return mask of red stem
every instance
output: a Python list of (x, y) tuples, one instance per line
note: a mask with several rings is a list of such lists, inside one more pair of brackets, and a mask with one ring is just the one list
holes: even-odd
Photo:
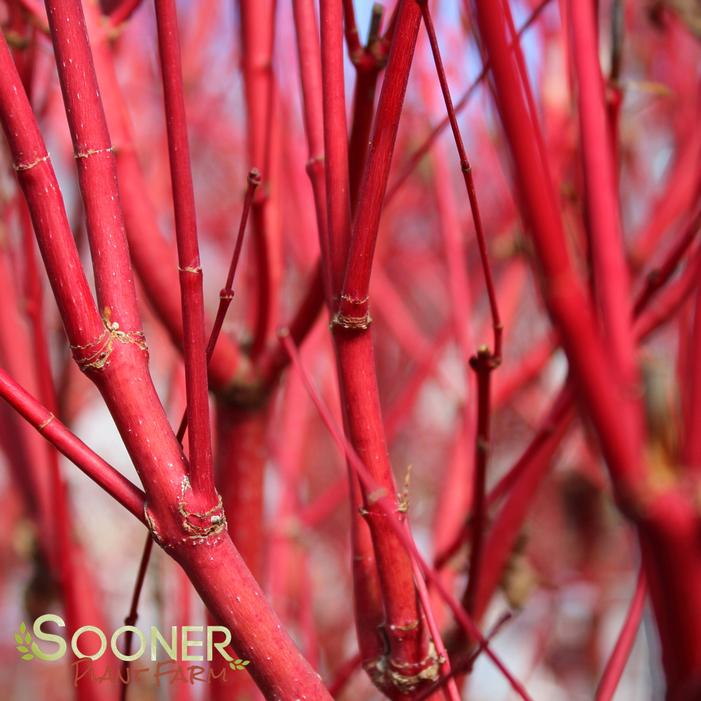
[(613, 650), (608, 660), (595, 694), (595, 701), (611, 701), (615, 695), (618, 684), (621, 678), (635, 641), (642, 617), (647, 596), (647, 586), (644, 572), (641, 570), (638, 576), (634, 594), (622, 628), (617, 639)]
[(312, 186), (321, 255), (321, 263), (326, 301), (329, 306), (333, 297), (331, 276), (328, 229), (324, 142), (323, 109), (323, 95), (320, 50), (314, 3), (309, 0), (294, 0), (293, 4), (302, 94), (302, 104), (305, 130), (309, 155), (306, 169)]
[(346, 119), (343, 56), (343, 10), (341, 0), (325, 0), (321, 5), (320, 14), (324, 141), (326, 160), (326, 185), (329, 245), (328, 262), (331, 272), (331, 281), (334, 298), (339, 294), (346, 261), (350, 235), (350, 189), (348, 163), (348, 137)]
[(422, 16), (426, 27), (440, 85), (454, 138), (473, 219), (492, 318), (494, 338), (494, 347), (492, 353), (492, 364), (497, 365), (501, 362), (503, 327), (500, 317), (483, 228), (472, 172), (472, 168), (468, 160), (459, 128), (442, 60), (434, 26), (427, 0), (419, 0)]
[[(345, 278), (333, 324), (339, 380), (348, 435), (355, 450), (390, 500), (397, 502), (396, 490), (388, 456), (379, 401), (372, 340), (369, 333), (368, 292), (373, 255), (390, 164), (420, 21), (420, 10), (413, 0), (402, 0), (374, 126), (372, 143), (366, 164), (348, 253), (345, 262)], [(407, 678), (431, 667), (433, 661), (427, 650), (423, 618), (419, 608), (410, 559), (381, 510), (364, 488), (363, 512), (371, 532), (386, 614), (384, 632), (388, 641), (388, 651), (384, 659), (364, 663), (378, 687), (398, 693)], [(335, 216), (329, 219), (345, 231), (349, 207), (346, 171), (339, 187), (327, 188)], [(338, 159), (348, 168), (343, 144), (335, 144)], [(335, 247), (341, 246), (345, 238), (342, 233), (330, 232)], [(332, 249), (331, 254), (334, 261), (338, 259)], [(395, 502), (394, 510), (402, 506)]]
[[(448, 115), (434, 127), (424, 141), (414, 152), (393, 183), (389, 186), (384, 202), (389, 203), (428, 153), (438, 138), (447, 127), (452, 124)], [(488, 75), (492, 64), (487, 57), (480, 72), (454, 106), (455, 115), (459, 114), (469, 103), (478, 88)], [(542, 0), (533, 10), (518, 31), (516, 36), (519, 40), (538, 18), (543, 10), (547, 7), (551, 0)]]
[(57, 181), (47, 152), (4, 38), (0, 43), (0, 74), (3, 78), (0, 82), (0, 115), (14, 161), (13, 166), (29, 206), (33, 224), (45, 265), (52, 273), (50, 281), (70, 342), (77, 346), (88, 344), (101, 334), (104, 327), (96, 310), (80, 261), (66, 215)]
[(176, 8), (174, 0), (156, 0), (159, 52), (161, 61), (174, 207), (182, 308), (187, 405), (187, 422), (191, 429), (189, 444), (189, 469), (190, 481), (194, 494), (205, 503), (216, 501), (216, 492), (213, 481), (213, 465), (210, 428), (207, 375), (207, 355), (205, 342), (203, 285), (197, 234), (195, 205), (191, 171)]
[(495, 520), (485, 541), (484, 548), (485, 557), (480, 578), (474, 591), (474, 606), (473, 613), (476, 620), (480, 620), (502, 576), (503, 569), (510, 555), (536, 490), (552, 463), (553, 457), (574, 416), (571, 387), (567, 384), (553, 402), (542, 426), (536, 434), (513, 469), (518, 478), (508, 495)]
[[(587, 222), (591, 244), (595, 290), (612, 359), (621, 376), (623, 393), (632, 392), (637, 383), (636, 354), (632, 326), (628, 269), (624, 250), (619, 208), (617, 172), (607, 117), (604, 84), (599, 63), (598, 38), (595, 10), (593, 3), (570, 1), (575, 68), (577, 76), (581, 148), (586, 187)], [(639, 426), (635, 435), (639, 440), (640, 432)]]
[[(176, 265), (177, 253), (160, 233), (157, 213), (148, 192), (148, 186), (135, 149), (131, 126), (121, 88), (118, 82), (107, 34), (97, 7), (88, 2), (84, 6), (93, 49), (93, 54), (115, 150), (117, 171), (130, 252), (135, 269), (142, 283), (148, 300), (176, 346), (183, 348), (183, 334), (181, 306), (178, 293), (179, 283)], [(224, 336), (217, 345), (216, 351), (208, 364), (210, 383), (215, 391), (225, 392), (237, 381), (245, 381), (250, 373), (247, 360), (232, 340)]]
[[(276, 0), (240, 0), (239, 5), (242, 65), (246, 102), (249, 160), (251, 164), (257, 164), (268, 177), (271, 172), (271, 144), (275, 82), (273, 71), (274, 32), (276, 9)], [(269, 182), (264, 182), (253, 209), (253, 236), (254, 252), (257, 269), (256, 279), (257, 287), (256, 313), (251, 356), (256, 359), (263, 350), (273, 322), (273, 312), (276, 307), (276, 294), (273, 265), (273, 244), (271, 238), (269, 210)]]
[[(144, 485), (148, 501), (144, 514), (155, 539), (181, 564), (212, 613), (231, 630), (236, 651), (251, 660), (250, 673), (269, 697), (331, 699), (316, 675), (285, 632), (227, 536), (224, 514), (217, 505), (204, 512), (192, 509), (191, 490), (186, 477), (185, 462), (149, 376), (142, 338), (137, 330), (127, 331), (105, 318), (104, 325), (92, 303), (68, 224), (56, 181), (25, 94), (3, 38), (0, 44), (0, 114), (25, 194), (32, 210), (34, 227), (76, 358), (100, 389)], [(59, 61), (59, 68), (95, 85), (80, 3), (61, 3), (61, 13), (52, 7), (52, 16), (61, 15), (61, 30), (56, 32), (56, 41), (64, 46), (73, 64), (78, 58), (83, 64), (67, 68)], [(85, 100), (69, 101), (72, 121), (89, 123), (94, 130), (102, 110), (95, 90)], [(118, 194), (113, 194), (114, 182), (97, 177), (86, 184), (104, 199), (119, 203)], [(115, 234), (112, 255), (119, 262), (127, 256)], [(111, 163), (109, 152), (81, 160)], [(115, 308), (128, 312), (133, 301), (129, 298), (122, 303), (115, 299)], [(112, 291), (107, 283), (115, 271), (107, 269), (107, 280), (99, 281), (109, 295)], [(129, 293), (128, 276), (118, 282), (122, 293)], [(81, 114), (86, 104), (98, 110), (98, 116)], [(117, 220), (109, 219), (112, 205), (107, 205), (108, 224), (121, 222), (117, 209)]]
[(343, 0), (343, 6), (344, 18), (343, 23), (348, 51), (351, 60), (362, 52), (362, 47), (357, 26), (354, 7), (353, 0)]
[(235, 245), (224, 286), (220, 292), (220, 299), (214, 323), (207, 343), (206, 354), (207, 363), (211, 359), (220, 335), (221, 329), (234, 294), (233, 286), (234, 278), (238, 265), (243, 243), (244, 234), (256, 189), (260, 183), (260, 173), (254, 168), (249, 173), (245, 198)]
[[(134, 626), (138, 618), (138, 612), (139, 604), (149, 562), (151, 557), (154, 541), (152, 534), (148, 531), (135, 581), (129, 612), (124, 621), (125, 626)], [(121, 667), (120, 701), (126, 701), (129, 687), (129, 685), (125, 680), (129, 679), (128, 673), (130, 666), (130, 660), (123, 660)], [(129, 658), (132, 652), (133, 630), (130, 629), (125, 633), (123, 654)]]
[[(366, 517), (372, 538), (387, 619), (384, 630), (390, 649), (385, 657), (365, 661), (365, 666), (376, 685), (393, 695), (399, 693), (410, 677), (431, 666), (433, 661), (427, 651), (422, 618), (419, 610), (410, 559), (402, 549), (372, 500), (364, 493), (363, 513)], [(342, 293), (334, 324), (338, 367), (345, 419), (352, 442), (386, 492), (397, 497), (384, 437), (376, 381), (372, 344), (369, 334), (361, 332), (368, 325), (366, 288), (364, 295), (364, 309), (358, 325), (355, 310), (349, 315), (345, 308), (346, 302), (354, 303), (352, 295)], [(324, 96), (324, 132), (327, 161), (327, 188), (330, 244), (329, 261), (334, 294), (338, 294), (344, 264), (346, 268), (346, 282), (355, 269), (353, 253), (347, 254), (350, 218), (348, 159), (343, 78), (341, 22), (342, 8), (339, 0), (322, 4), (322, 61)], [(369, 179), (375, 178), (374, 165), (381, 161), (386, 172), (381, 177), (383, 194), (409, 69), (418, 28), (418, 13), (412, 2), (407, 2), (405, 17), (400, 22), (405, 38), (394, 47), (383, 91), (385, 106), (376, 124), (386, 124), (387, 129), (376, 127), (377, 149), (370, 157), (365, 172)], [(361, 525), (354, 525), (354, 547), (367, 547), (367, 537)], [(359, 624), (358, 630), (363, 654), (372, 644), (372, 634)], [(374, 245), (381, 205), (381, 197), (374, 200), (374, 234), (367, 231)], [(354, 581), (361, 586), (367, 585), (369, 572), (357, 572)], [(366, 184), (365, 195), (361, 195), (361, 203), (373, 197), (370, 184)], [(360, 497), (352, 479), (351, 492), (355, 501)], [(366, 264), (369, 284), (370, 253)], [(356, 245), (357, 238), (355, 232), (350, 247)], [(362, 216), (365, 211), (362, 204), (358, 212)]]
[(347, 258), (342, 293), (340, 297), (336, 322), (347, 328), (366, 328), (368, 323), (368, 295), (372, 263), (388, 176), (411, 64), (417, 39), (421, 15), (418, 4), (412, 0), (400, 0), (394, 35), (373, 128), (371, 143), (361, 183), (357, 210), (353, 224), (350, 245)]
[(364, 48), (359, 46), (359, 53), (350, 57), (356, 68), (356, 81), (354, 91), (352, 109), (352, 125), (349, 146), (349, 163), (351, 211), (355, 212), (357, 205), (361, 180), (363, 174), (369, 143), (374, 113), (376, 89), (379, 75), (386, 62), (385, 43), (379, 36), (384, 9), (382, 5), (375, 3), (372, 8), (367, 44)]
[[(533, 117), (529, 85), (518, 67), (522, 60), (514, 61), (507, 36), (509, 12), (500, 2), (490, 3), (479, 1), (477, 5), (477, 16), (482, 38), (490, 57), (496, 89), (497, 102), (516, 167), (516, 172), (525, 218), (535, 245), (544, 275), (544, 294), (552, 319), (560, 335), (582, 395), (600, 436), (604, 452), (621, 501), (629, 504), (646, 479), (639, 441), (633, 427), (640, 424), (631, 404), (621, 393), (597, 328), (585, 289), (575, 273), (566, 247), (564, 231), (547, 163), (543, 160), (542, 138)], [(514, 53), (520, 57), (520, 49), (516, 45)]]
[[(208, 341), (206, 354), (208, 364), (213, 355), (226, 314), (234, 295), (233, 284), (235, 274), (240, 256), (247, 221), (256, 187), (260, 181), (260, 176), (257, 170), (253, 169), (249, 174), (247, 188), (237, 238), (224, 287), (220, 293), (220, 302), (214, 324)], [(152, 552), (153, 540), (149, 532), (143, 551), (142, 556), (133, 591), (131, 608), (126, 623), (131, 625), (128, 621), (132, 618), (136, 620), (141, 592)], [(187, 427), (187, 407), (181, 419), (177, 435), (177, 439), (181, 446)], [(132, 634), (130, 630), (125, 639), (125, 653), (128, 657), (131, 653)], [(129, 668), (129, 662), (125, 661), (122, 667), (122, 676), (126, 679), (126, 672)], [(251, 561), (242, 553), (246, 562), (253, 572), (257, 573), (257, 569), (251, 568)], [(127, 684), (123, 684), (122, 701), (126, 699)], [(222, 496), (225, 510), (230, 506)], [(231, 508), (230, 513), (239, 513), (239, 509)], [(231, 479), (237, 484), (237, 488), (242, 488), (237, 479)]]
[[(297, 344), (301, 344), (307, 337), (313, 328), (319, 317), (320, 310), (324, 308), (325, 293), (322, 266), (320, 262), (314, 268), (306, 290), (297, 311), (290, 321), (288, 327), (290, 334)], [(282, 373), (289, 364), (289, 357), (279, 345), (273, 347), (258, 363), (257, 372), (261, 385), (270, 391), (279, 380)]]
[(113, 26), (117, 26), (128, 20), (135, 11), (139, 8), (142, 3), (142, 0), (121, 0), (113, 9), (109, 15), (110, 22)]
[(144, 510), (145, 494), (89, 448), (36, 399), (29, 394), (0, 368), (0, 395), (50, 442), (55, 448), (69, 459), (82, 471), (143, 523), (145, 523)]
[(83, 199), (99, 306), (106, 319), (119, 324), (118, 328), (127, 333), (140, 333), (140, 320), (119, 199), (113, 150), (102, 105), (81, 5), (75, 0), (47, 0), (46, 5), (64, 102), (73, 144), (81, 192)]
[[(513, 468), (496, 484), (487, 497), (487, 504), (492, 505), (508, 493), (507, 498), (492, 526), (485, 549), (488, 554), (488, 565), (484, 580), (479, 588), (480, 593), (475, 614), (479, 616), (488, 603), (499, 580), (536, 489), (542, 480), (556, 450), (572, 420), (573, 396), (570, 388), (566, 386), (553, 403), (547, 418)], [(678, 249), (674, 247), (659, 269), (660, 273), (655, 290), (648, 292), (647, 287), (638, 299), (635, 308), (642, 312), (656, 293), (674, 272)], [(452, 543), (436, 556), (436, 567), (442, 567), (469, 535), (464, 528)], [(652, 331), (651, 324), (644, 329), (637, 324), (637, 339), (641, 340)]]
[[(214, 354), (223, 324), (230, 305), (234, 297), (233, 282), (238, 265), (242, 248), (244, 235), (256, 188), (260, 183), (260, 174), (256, 169), (252, 169), (249, 174), (244, 204), (239, 225), (238, 233), (224, 287), (220, 290), (219, 303), (215, 319), (207, 342), (206, 353), (206, 363), (209, 364)], [(177, 439), (182, 444), (188, 425), (188, 410), (187, 405), (177, 431)]]
[(281, 333), (280, 339), (290, 355), (294, 366), (299, 373), (316, 408), (338, 447), (343, 451), (351, 468), (367, 493), (374, 494), (374, 503), (385, 518), (385, 522), (394, 533), (405, 551), (413, 559), (423, 575), (436, 589), (451, 609), (461, 627), (469, 636), (485, 647), (485, 652), (509, 682), (514, 691), (525, 700), (530, 698), (524, 688), (513, 676), (492, 650), (488, 642), (480, 632), (471, 618), (443, 585), (435, 571), (426, 564), (404, 524), (397, 518), (395, 505), (393, 500), (373, 477), (352, 445), (345, 440), (340, 429), (314, 389), (312, 382), (301, 361), (298, 351), (287, 334)]
[(475, 609), (475, 598), (479, 585), (482, 562), (482, 550), (486, 529), (486, 474), (490, 443), (490, 384), (492, 357), (490, 352), (485, 348), (480, 350), (471, 360), (471, 366), (477, 375), (477, 430), (475, 440), (475, 461), (472, 518), (472, 539), (471, 544), (468, 585), (464, 597), (465, 609), (474, 614)]
[(645, 278), (645, 286), (636, 299), (633, 312), (635, 316), (639, 315), (657, 291), (666, 283), (678, 266), (682, 258), (695, 239), (701, 229), (701, 209), (699, 209), (678, 237), (662, 263), (649, 270)]

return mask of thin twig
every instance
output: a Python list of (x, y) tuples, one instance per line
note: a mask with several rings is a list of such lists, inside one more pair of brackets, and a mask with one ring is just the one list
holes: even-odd
[[(447, 116), (431, 129), (425, 140), (414, 152), (393, 183), (389, 186), (385, 199), (386, 205), (391, 201), (430, 150), (437, 139), (450, 124), (450, 118)], [(455, 115), (459, 114), (469, 103), (478, 88), (488, 75), (491, 68), (491, 61), (487, 58), (477, 76), (463, 94), (455, 105)], [(552, 0), (542, 0), (531, 13), (517, 33), (519, 41), (523, 36), (531, 27)]]
[(492, 319), (494, 340), (491, 362), (495, 366), (500, 364), (502, 355), (502, 348), (503, 326), (500, 317), (482, 222), (470, 163), (464, 146), (450, 92), (431, 14), (427, 0), (421, 0), (420, 5), (423, 19), (426, 27), (440, 85), (459, 157), (460, 164), (472, 214), (481, 262), (486, 285)]
[(609, 701), (613, 698), (634, 644), (643, 613), (648, 591), (644, 572), (641, 568), (637, 579), (635, 591), (625, 618), (624, 623), (611, 654), (608, 660), (595, 694), (595, 701)]
[(509, 682), (514, 691), (523, 699), (530, 699), (523, 685), (514, 677), (501, 660), (492, 650), (487, 640), (481, 633), (473, 620), (447, 590), (434, 570), (427, 565), (404, 526), (397, 518), (395, 505), (373, 478), (352, 446), (346, 441), (340, 428), (314, 388), (312, 381), (301, 360), (298, 350), (287, 333), (283, 329), (279, 335), (280, 341), (285, 347), (324, 423), (337, 445), (344, 453), (352, 469), (368, 493), (377, 495), (375, 503), (384, 514), (388, 525), (395, 533), (408, 553), (414, 560), (423, 574), (448, 605), (455, 616), (458, 623), (468, 636), (483, 646), (487, 655)]
[[(206, 350), (206, 361), (208, 364), (213, 355), (227, 313), (234, 296), (233, 284), (241, 253), (244, 235), (255, 192), (261, 180), (259, 171), (254, 168), (248, 173), (247, 186), (237, 237), (224, 286), (220, 292), (217, 313), (208, 340)], [(188, 414), (186, 406), (176, 435), (179, 442), (183, 441), (188, 425)]]

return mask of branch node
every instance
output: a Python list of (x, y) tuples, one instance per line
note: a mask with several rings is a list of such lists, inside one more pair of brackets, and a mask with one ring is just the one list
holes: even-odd
[(417, 618), (404, 624), (388, 624), (387, 627), (390, 631), (406, 632), (416, 630), (419, 626), (420, 621)]
[[(188, 509), (185, 495), (187, 491), (191, 491), (189, 479), (186, 475), (181, 482), (181, 497), (178, 503), (178, 511), (183, 518), (182, 523), (183, 530), (188, 534), (186, 538), (194, 545), (208, 543), (213, 544), (211, 537), (223, 533), (228, 528), (221, 495), (217, 494), (217, 503), (212, 507), (204, 511), (192, 511)], [(215, 542), (220, 539), (216, 537)]]
[(160, 534), (156, 528), (155, 523), (152, 517), (148, 507), (148, 503), (144, 501), (144, 514), (146, 522), (148, 529), (157, 543), (163, 547), (165, 547), (165, 543), (161, 538)]
[(356, 316), (346, 315), (338, 311), (334, 316), (330, 325), (330, 328), (337, 326), (350, 330), (367, 330), (372, 322), (372, 319), (369, 313), (367, 313), (359, 317)]
[(53, 413), (50, 413), (46, 419), (38, 426), (38, 431), (43, 431), (53, 420), (54, 422), (55, 417)]
[[(387, 690), (392, 689), (397, 690), (403, 694), (409, 694), (427, 682), (434, 682), (439, 678), (442, 659), (437, 653), (433, 641), (429, 639), (428, 646), (428, 653), (425, 658), (414, 663), (403, 662), (396, 660), (387, 654), (363, 663), (364, 668), (378, 688)], [(386, 626), (390, 629), (402, 630), (402, 626)], [(412, 627), (405, 630), (413, 630)]]
[(21, 163), (13, 163), (12, 165), (13, 169), (17, 172), (22, 172), (30, 170), (42, 163), (50, 160), (50, 156), (47, 152), (46, 156), (38, 157), (34, 161)]
[(318, 155), (310, 157), (307, 161), (305, 165), (306, 174), (310, 175), (316, 170), (323, 167), (325, 160), (325, 156), (323, 153)]
[[(115, 341), (125, 344), (133, 344), (148, 355), (148, 349), (143, 332), (139, 330), (135, 331), (124, 331), (120, 329), (119, 323), (111, 320), (111, 311), (109, 307), (105, 307), (102, 318), (105, 329), (95, 340), (83, 345), (71, 345), (75, 361), (83, 373), (89, 370), (101, 370), (109, 364)], [(85, 350), (85, 354), (78, 352)]]
[(249, 172), (247, 180), (250, 185), (256, 187), (260, 185), (262, 177), (260, 171), (254, 167)]
[(84, 151), (78, 151), (74, 153), (74, 159), (86, 159), (91, 156), (103, 153), (113, 153), (115, 149), (111, 146), (103, 148), (97, 149), (93, 149), (89, 148)]
[(369, 296), (364, 296), (366, 297), (360, 298), (354, 297), (346, 293), (344, 293), (340, 296), (340, 300), (347, 302), (352, 305), (361, 306), (367, 304), (369, 300)]

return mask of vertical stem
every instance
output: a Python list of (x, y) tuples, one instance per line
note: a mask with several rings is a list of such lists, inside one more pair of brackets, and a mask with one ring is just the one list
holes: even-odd
[[(233, 286), (234, 279), (240, 256), (246, 226), (255, 190), (260, 181), (260, 176), (257, 170), (253, 169), (249, 174), (247, 188), (238, 233), (224, 287), (220, 292), (220, 301), (216, 318), (207, 343), (206, 357), (208, 365), (213, 355), (226, 314), (234, 295)], [(153, 540), (149, 532), (142, 554), (141, 563), (136, 577), (132, 599), (131, 609), (126, 622), (132, 618), (136, 621), (140, 596), (151, 555)], [(181, 445), (187, 429), (187, 407), (182, 416), (176, 438)], [(127, 657), (131, 654), (132, 635), (128, 633), (125, 639), (125, 653)], [(126, 660), (122, 667), (123, 678), (130, 665)], [(231, 480), (239, 486), (235, 476), (227, 475)], [(126, 683), (124, 692), (123, 701), (126, 695)], [(234, 507), (231, 512), (239, 513)]]
[(267, 407), (238, 407), (221, 402), (217, 406), (216, 418), (217, 424), (217, 470), (218, 486), (221, 491), (226, 513), (234, 515), (234, 522), (230, 526), (232, 538), (248, 567), (259, 582), (263, 583), (263, 480), (266, 457), (266, 435), (268, 415)]
[(351, 58), (356, 68), (356, 80), (353, 97), (351, 131), (349, 147), (350, 157), (349, 163), (351, 208), (352, 212), (356, 210), (360, 185), (369, 146), (370, 135), (373, 121), (377, 82), (386, 57), (375, 55), (383, 45), (379, 36), (384, 7), (376, 2), (372, 8), (367, 46), (359, 47), (360, 51), (355, 56), (351, 53)]
[(305, 130), (309, 155), (306, 169), (312, 186), (321, 255), (321, 262), (325, 296), (327, 304), (331, 305), (333, 296), (331, 276), (328, 229), (325, 153), (323, 115), (324, 113), (319, 34), (315, 13), (314, 3), (310, 0), (294, 0), (293, 4), (302, 95), (302, 104)]
[(362, 47), (357, 26), (354, 7), (353, 0), (343, 0), (344, 22), (344, 30), (348, 52), (352, 60), (362, 52)]
[(99, 307), (108, 321), (116, 321), (122, 331), (138, 333), (141, 328), (117, 185), (115, 161), (96, 77), (81, 4), (78, 0), (46, 0), (46, 6), (65, 108), (73, 143), (93, 262)]
[[(178, 274), (176, 266), (177, 254), (174, 247), (162, 236), (158, 222), (158, 214), (149, 194), (145, 176), (137, 154), (130, 121), (122, 90), (117, 79), (109, 37), (98, 6), (91, 2), (84, 4), (89, 35), (91, 39), (96, 70), (114, 145), (119, 186), (131, 259), (144, 289), (145, 296), (177, 347), (183, 348), (182, 317)], [(234, 382), (237, 376), (246, 376), (248, 369), (246, 359), (233, 340), (225, 336), (217, 345), (216, 352), (208, 364), (210, 384), (216, 390), (226, 391)]]
[(348, 137), (346, 119), (343, 56), (343, 10), (341, 0), (324, 0), (321, 4), (320, 22), (321, 36), (321, 56), (323, 88), (324, 143), (326, 158), (326, 182), (330, 265), (333, 296), (339, 295), (350, 236), (350, 191), (348, 161)]
[[(578, 81), (577, 97), (578, 101), (582, 157), (586, 186), (587, 223), (592, 247), (593, 270), (596, 294), (612, 360), (621, 376), (624, 394), (632, 393), (637, 383), (636, 353), (632, 329), (632, 311), (628, 269), (624, 250), (613, 145), (607, 121), (605, 91), (598, 58), (598, 45), (594, 4), (588, 1), (578, 2), (570, 0), (575, 67)], [(637, 426), (638, 441), (640, 431)]]
[[(273, 60), (276, 8), (276, 0), (239, 0), (242, 68), (246, 101), (249, 162), (258, 166), (269, 179), (271, 172), (271, 144), (273, 120), (273, 101), (275, 86)], [(262, 352), (273, 322), (273, 311), (276, 307), (276, 294), (273, 266), (273, 243), (271, 238), (269, 208), (269, 180), (264, 182), (254, 205), (252, 216), (253, 222), (253, 242), (257, 273), (256, 278), (257, 290), (256, 311), (251, 356), (255, 358)]]
[(495, 95), (514, 162), (524, 215), (538, 254), (538, 261), (543, 274), (543, 291), (553, 321), (560, 334), (581, 393), (601, 438), (602, 447), (616, 485), (619, 498), (628, 503), (644, 482), (646, 472), (634, 434), (620, 428), (622, 421), (628, 426), (632, 424), (630, 403), (622, 396), (606, 351), (596, 325), (586, 291), (574, 270), (566, 244), (563, 226), (547, 162), (543, 159), (542, 136), (532, 113), (530, 87), (518, 68), (520, 49), (516, 44), (512, 54), (507, 35), (509, 11), (501, 2), (490, 3), (480, 0), (476, 5), (480, 32), (491, 62), (496, 89)]
[(189, 152), (177, 17), (174, 0), (156, 0), (159, 51), (163, 78), (164, 96), (169, 149), (181, 289), (188, 424), (191, 428), (189, 444), (190, 480), (194, 492), (207, 503), (216, 501), (213, 473), (208, 396), (207, 367), (204, 321), (204, 306), (202, 276), (197, 235), (195, 206)]
[(552, 459), (572, 421), (574, 416), (572, 387), (568, 384), (555, 398), (545, 420), (513, 468), (516, 480), (503, 505), (496, 516), (482, 548), (483, 555), (479, 579), (474, 584), (472, 604), (475, 619), (479, 620), (483, 615), (502, 576), (503, 569), (512, 551), (535, 493), (552, 463)]
[[(331, 700), (317, 674), (296, 649), (226, 533), (226, 521), (220, 507), (205, 512), (188, 510), (193, 507), (182, 452), (169, 425), (147, 370), (145, 345), (139, 331), (115, 327), (115, 322), (99, 319), (79, 262), (52, 167), (4, 38), (0, 38), (0, 118), (32, 213), (34, 228), (76, 359), (99, 388), (122, 436), (147, 493), (148, 505), (134, 510), (145, 519), (159, 544), (182, 565), (212, 614), (231, 630), (236, 651), (251, 660), (250, 673), (268, 698), (301, 698)], [(59, 71), (66, 70), (70, 78), (95, 81), (80, 3), (52, 3), (51, 15), (71, 29), (56, 30), (54, 38), (68, 52), (65, 65), (59, 60)], [(107, 239), (119, 264), (128, 259), (124, 241), (114, 234), (120, 220), (114, 176), (111, 180), (97, 177), (87, 185), (99, 194), (98, 204), (105, 204), (105, 221), (98, 220), (107, 230), (92, 233), (97, 240), (95, 258)], [(93, 97), (99, 98), (98, 92), (69, 102), (72, 131), (91, 119), (82, 111), (86, 106), (93, 107)], [(98, 293), (102, 289), (111, 301), (116, 290), (110, 289), (109, 280), (117, 272), (102, 264), (108, 280), (99, 280)], [(126, 298), (119, 307), (128, 318), (132, 300), (124, 280), (117, 281)], [(58, 425), (45, 414), (33, 415), (33, 424), (44, 429)], [(84, 160), (111, 163), (102, 151)], [(111, 204), (99, 202), (105, 198), (117, 206), (116, 218), (111, 218)], [(95, 183), (109, 185), (105, 190), (95, 188)], [(82, 65), (65, 68), (80, 59)]]
[[(65, 607), (68, 629), (75, 632), (83, 624), (105, 622), (103, 613), (98, 606), (94, 578), (81, 561), (84, 556), (80, 541), (73, 533), (73, 520), (70, 513), (67, 487), (62, 475), (59, 463), (59, 452), (51, 443), (45, 442), (37, 447), (43, 451), (44, 460), (32, 460), (32, 467), (48, 475), (48, 486), (51, 497), (51, 509), (48, 515), (49, 530), (44, 532), (54, 540), (51, 556), (53, 574), (59, 581)], [(36, 259), (34, 237), (28, 208), (25, 201), (19, 202), (24, 253), (26, 302), (31, 329), (34, 373), (36, 377), (37, 397), (53, 416), (58, 415), (58, 406), (49, 353), (49, 344), (44, 325), (43, 296)], [(78, 685), (78, 701), (96, 701), (107, 696), (106, 691), (101, 689), (94, 679), (83, 678)], [(19, 327), (12, 332), (11, 343), (15, 353), (23, 354), (30, 363), (32, 355), (20, 338), (21, 333)], [(8, 270), (3, 270), (2, 276), (6, 283), (11, 284), (11, 277)], [(8, 294), (3, 294), (3, 302), (9, 306), (11, 302)], [(11, 326), (2, 324), (3, 333), (8, 333)], [(39, 437), (35, 435), (30, 440), (40, 442)], [(15, 377), (21, 379), (22, 375), (16, 373)]]
[(477, 376), (477, 430), (475, 442), (475, 463), (472, 518), (472, 541), (471, 545), (468, 586), (464, 598), (465, 608), (474, 615), (476, 593), (478, 588), (482, 561), (482, 551), (486, 528), (486, 471), (489, 452), (490, 430), (490, 379), (493, 366), (491, 353), (485, 348), (480, 348), (470, 363)]
[[(484, 648), (487, 655), (508, 681), (516, 693), (523, 699), (530, 699), (524, 688), (513, 676), (493, 651), (471, 618), (444, 587), (435, 571), (429, 567), (419, 552), (405, 523), (396, 517), (395, 502), (374, 477), (352, 445), (345, 440), (327, 408), (323, 403), (314, 388), (310, 378), (300, 359), (298, 349), (293, 345), (289, 335), (283, 333), (279, 338), (291, 357), (293, 364), (300, 374), (307, 390), (318, 411), (323, 422), (339, 447), (345, 455), (352, 470), (365, 491), (375, 495), (373, 502), (376, 508), (376, 513), (384, 515), (387, 528), (396, 536), (398, 543), (410, 560), (412, 569), (415, 562), (422, 575), (439, 593), (449, 606), (461, 628), (469, 637), (478, 641)], [(410, 688), (402, 688), (399, 678), (394, 683), (396, 690), (389, 687), (390, 698), (406, 698), (407, 693), (423, 697), (421, 688), (417, 687), (415, 679)], [(428, 674), (429, 669), (425, 667), (422, 681), (426, 682), (438, 675)], [(434, 658), (432, 666), (438, 662)]]
[(357, 211), (354, 219), (337, 319), (342, 325), (347, 324), (352, 328), (365, 328), (368, 323), (368, 293), (374, 252), (384, 197), (403, 103), (420, 24), (421, 12), (415, 0), (400, 0), (393, 39), (372, 133), (371, 144), (361, 183)]

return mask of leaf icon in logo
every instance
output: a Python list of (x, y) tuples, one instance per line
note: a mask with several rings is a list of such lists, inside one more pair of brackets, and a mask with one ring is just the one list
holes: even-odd
[(246, 666), (250, 664), (250, 660), (244, 660), (239, 658), (229, 663), (230, 669), (240, 670), (244, 670)]
[(25, 653), (21, 655), (21, 659), (27, 661), (34, 658), (34, 654), (30, 651), (31, 639), (31, 635), (27, 630), (25, 623), (22, 621), (19, 631), (14, 634), (15, 640), (17, 644), (16, 649), (21, 653)]

